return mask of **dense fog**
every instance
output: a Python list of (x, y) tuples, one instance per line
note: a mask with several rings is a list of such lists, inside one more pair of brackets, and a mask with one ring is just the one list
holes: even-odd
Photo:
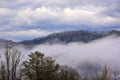
[(111, 36), (101, 39), (93, 41), (89, 43), (77, 43), (61, 44), (53, 44), (55, 45), (44, 44), (36, 46), (32, 49), (28, 50), (25, 50), (25, 48), (19, 47), (19, 48), (24, 56), (24, 57), (22, 58), (27, 59), (27, 55), (32, 52), (37, 51), (39, 51), (43, 53), (47, 56), (51, 56), (52, 57), (58, 62), (61, 64), (70, 65), (68, 66), (76, 67), (80, 66), (80, 64), (88, 63), (95, 64), (104, 65), (106, 64), (111, 66), (112, 67), (120, 67), (120, 62), (119, 64), (120, 56), (120, 38), (118, 37), (112, 36)]
[(66, 65), (68, 65), (72, 67), (81, 70), (79, 69), (85, 70), (82, 68), (88, 68), (84, 66), (89, 65), (93, 65), (95, 69), (96, 67), (98, 71), (99, 70), (101, 66), (106, 65), (104, 64), (110, 65), (111, 68), (116, 69), (120, 69), (120, 39), (119, 37), (111, 36), (110, 36), (102, 39), (101, 39), (93, 41), (89, 43), (77, 43), (61, 44), (56, 44), (52, 45), (46, 44), (38, 45), (34, 47), (33, 48), (28, 50), (21, 46), (17, 47), (21, 52), (22, 54), (22, 59), (21, 61), (28, 59), (28, 54), (32, 52), (39, 51), (43, 53), (47, 56), (50, 56), (54, 58), (52, 59), (54, 59), (61, 64)]

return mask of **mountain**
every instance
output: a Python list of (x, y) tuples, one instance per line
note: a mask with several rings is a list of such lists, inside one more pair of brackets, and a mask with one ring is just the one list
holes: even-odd
[(31, 45), (46, 44), (44, 43), (50, 44), (61, 43), (65, 44), (73, 42), (82, 42), (87, 43), (94, 40), (102, 38), (113, 35), (120, 36), (120, 31), (115, 30), (107, 31), (91, 31), (80, 30), (76, 31), (70, 31), (62, 32), (54, 33), (44, 37), (40, 37), (32, 40), (23, 41), (19, 43), (22, 44), (27, 45)]
[(14, 42), (11, 40), (0, 39), (0, 48), (3, 48), (7, 46), (15, 46), (19, 43), (15, 42)]
[(69, 31), (54, 33), (44, 37), (40, 37), (32, 40), (28, 40), (19, 42), (15, 42), (11, 40), (0, 39), (0, 48), (3, 48), (7, 46), (22, 46), (26, 48), (30, 48), (34, 46), (34, 45), (45, 44), (56, 44), (58, 43), (65, 44), (73, 42), (82, 42), (87, 43), (92, 41), (95, 40), (109, 36), (113, 35), (120, 36), (120, 31), (115, 30), (107, 31), (91, 31), (79, 30), (77, 31)]

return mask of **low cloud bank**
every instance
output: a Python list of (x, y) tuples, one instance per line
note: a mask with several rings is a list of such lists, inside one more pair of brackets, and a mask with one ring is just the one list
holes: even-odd
[(111, 66), (109, 67), (116, 69), (120, 69), (120, 61), (119, 63), (120, 59), (120, 37), (114, 37), (113, 36), (105, 38), (90, 42), (91, 43), (78, 43), (62, 44), (57, 44), (51, 45), (45, 44), (36, 46), (32, 49), (28, 50), (24, 48), (19, 46), (18, 48), (22, 53), (24, 55), (22, 61), (28, 59), (28, 54), (30, 54), (32, 52), (39, 51), (43, 53), (47, 56), (51, 56), (52, 57), (58, 62), (61, 64), (66, 65), (68, 65), (74, 68), (78, 69), (78, 68), (83, 70), (84, 66), (90, 65), (92, 64), (95, 68), (100, 69), (100, 66), (102, 66), (106, 64)]
[(120, 39), (119, 37), (115, 37), (111, 36), (112, 37), (109, 37), (98, 40), (88, 43), (72, 43), (65, 45), (67, 44), (63, 44), (47, 45), (47, 44), (35, 46), (31, 51), (30, 49), (30, 52), (39, 51), (43, 53), (47, 56), (51, 56), (52, 57), (58, 62), (62, 64), (64, 64), (74, 67), (81, 66), (79, 65), (85, 62), (96, 63), (102, 64), (106, 64), (116, 67), (120, 67), (120, 62), (119, 64), (120, 56)]

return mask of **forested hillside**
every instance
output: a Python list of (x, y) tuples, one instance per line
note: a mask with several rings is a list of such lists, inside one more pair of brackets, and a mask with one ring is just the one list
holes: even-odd
[(115, 35), (120, 36), (120, 31), (113, 30), (111, 31), (88, 31), (81, 30), (77, 31), (68, 31), (64, 32), (54, 33), (44, 37), (37, 38), (32, 40), (24, 41), (20, 42), (20, 44), (31, 45), (35, 45), (47, 43), (50, 44), (61, 43), (65, 43), (78, 42), (82, 42), (87, 43), (91, 41), (95, 40), (109, 36)]

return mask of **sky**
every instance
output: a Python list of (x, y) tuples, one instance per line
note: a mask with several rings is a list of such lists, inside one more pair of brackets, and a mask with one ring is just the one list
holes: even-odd
[(47, 35), (54, 32), (64, 31), (71, 30), (78, 30), (82, 29), (89, 30), (99, 30), (120, 29), (120, 5), (120, 0), (0, 0), (0, 38), (8, 39), (16, 41), (19, 41), (31, 39), (38, 37)]

